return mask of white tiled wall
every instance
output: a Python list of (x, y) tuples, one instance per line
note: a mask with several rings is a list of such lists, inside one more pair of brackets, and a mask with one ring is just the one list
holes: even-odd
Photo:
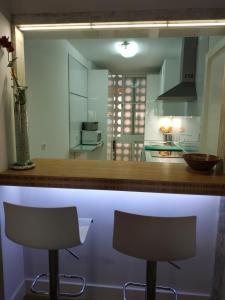
[(146, 122), (146, 126), (145, 137), (146, 144), (150, 141), (155, 140), (159, 140), (157, 141), (163, 140), (163, 135), (161, 131), (160, 133), (160, 127), (162, 123), (163, 119), (168, 118), (171, 122), (171, 124), (175, 120), (179, 121), (181, 125), (182, 131), (180, 131), (174, 130), (172, 134), (173, 136), (173, 141), (199, 141), (200, 127), (200, 117), (161, 117), (152, 115)]

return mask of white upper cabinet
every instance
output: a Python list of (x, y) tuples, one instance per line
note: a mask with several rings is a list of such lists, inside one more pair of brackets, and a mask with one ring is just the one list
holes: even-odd
[(77, 60), (71, 56), (69, 54), (69, 87), (70, 91), (68, 92), (75, 94), (79, 96), (86, 97), (87, 99), (88, 93), (87, 89), (88, 83), (88, 69)]
[[(159, 95), (165, 92), (174, 87), (178, 84), (180, 83), (181, 76), (180, 72), (181, 68), (180, 63), (180, 58), (178, 57), (176, 58), (169, 58), (165, 59), (161, 68), (160, 75), (160, 82)], [(188, 103), (184, 101), (170, 100), (155, 100), (158, 102), (156, 106), (156, 114), (164, 116), (183, 116), (188, 115)]]
[(209, 51), (206, 60), (206, 65), (205, 80), (203, 98), (203, 109), (201, 129), (200, 140), (200, 148), (202, 152), (218, 155), (223, 159), (225, 155), (224, 139), (225, 117), (224, 111), (225, 111), (225, 44), (225, 38), (223, 38)]
[(160, 77), (160, 94), (165, 92), (177, 85), (180, 81), (180, 59), (178, 58), (169, 58), (165, 59), (161, 68)]
[(107, 115), (108, 93), (108, 70), (89, 70), (88, 73), (88, 121), (92, 122), (93, 121), (98, 121), (98, 129), (102, 132), (102, 136), (103, 146), (98, 148), (94, 152), (88, 153), (88, 159), (92, 159), (96, 160), (101, 159), (107, 159)]

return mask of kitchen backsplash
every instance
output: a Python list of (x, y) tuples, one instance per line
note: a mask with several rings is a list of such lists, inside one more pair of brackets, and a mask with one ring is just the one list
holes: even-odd
[(155, 140), (163, 140), (163, 133), (159, 129), (163, 127), (165, 128), (172, 127), (172, 131), (173, 141), (177, 142), (182, 141), (199, 141), (200, 127), (200, 117), (164, 117), (156, 116), (149, 110), (149, 116), (146, 116), (145, 133), (145, 142)]

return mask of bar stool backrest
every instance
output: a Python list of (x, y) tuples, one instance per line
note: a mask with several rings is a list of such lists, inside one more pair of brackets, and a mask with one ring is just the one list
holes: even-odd
[(4, 202), (5, 218), (5, 228), (6, 236), (11, 240), (19, 244), (33, 248), (55, 250), (57, 249), (70, 248), (81, 244), (79, 230), (77, 211), (76, 207), (44, 208), (30, 207), (12, 204), (10, 203)]
[(164, 261), (183, 260), (195, 256), (196, 248), (196, 216), (180, 217), (161, 217), (143, 216), (119, 211), (115, 211), (114, 222), (113, 247), (117, 250), (127, 255), (147, 260), (148, 261)]

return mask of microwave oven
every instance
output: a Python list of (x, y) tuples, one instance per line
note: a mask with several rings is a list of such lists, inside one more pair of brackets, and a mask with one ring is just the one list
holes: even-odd
[(101, 131), (99, 130), (90, 131), (88, 130), (82, 130), (81, 134), (82, 144), (86, 145), (90, 144), (88, 145), (94, 145), (100, 143), (102, 138), (101, 133)]

